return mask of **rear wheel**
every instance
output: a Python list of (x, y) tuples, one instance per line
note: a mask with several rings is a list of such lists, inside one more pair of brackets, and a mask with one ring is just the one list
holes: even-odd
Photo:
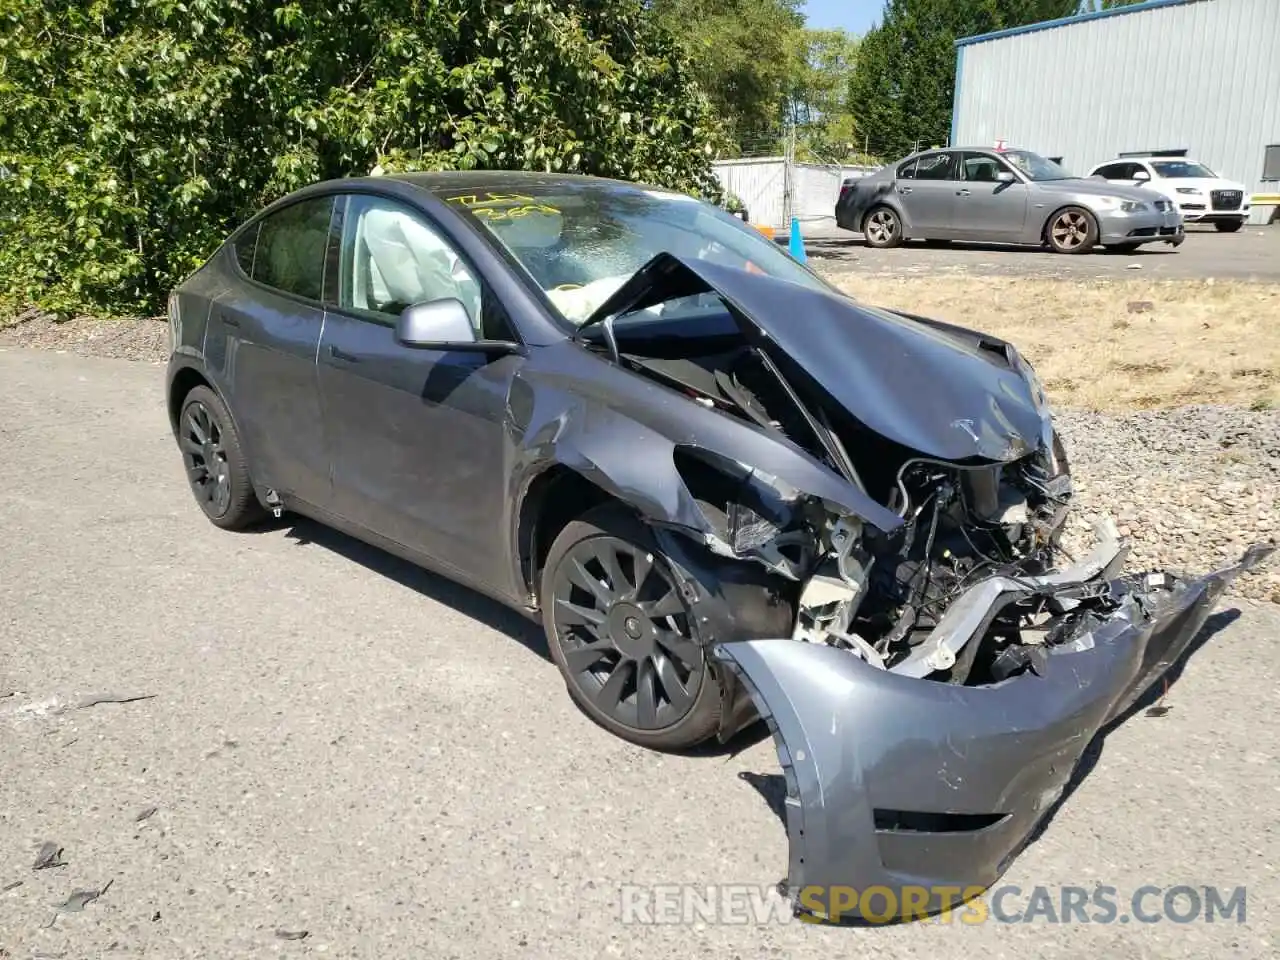
[(869, 212), (864, 223), (864, 234), (868, 245), (874, 248), (889, 248), (899, 246), (903, 240), (901, 220), (896, 212), (888, 206), (878, 206)]
[(191, 489), (199, 505), (211, 522), (224, 529), (243, 529), (263, 519), (265, 513), (252, 487), (247, 464), (234, 423), (222, 399), (208, 387), (199, 386), (192, 389), (184, 399), (178, 420), (178, 440)]
[(620, 507), (605, 505), (568, 524), (552, 544), (541, 578), (542, 618), (550, 650), (573, 699), (591, 718), (617, 736), (642, 746), (664, 750), (682, 750), (704, 741), (716, 732), (721, 711), (719, 686), (671, 568), (648, 528)]
[(1045, 239), (1051, 250), (1057, 253), (1068, 254), (1080, 254), (1087, 253), (1096, 245), (1099, 233), (1097, 223), (1092, 214), (1080, 207), (1071, 206), (1058, 211), (1053, 215), (1046, 226)]
[(1229, 221), (1219, 221), (1215, 222), (1215, 228), (1220, 232), (1226, 232), (1231, 233), (1239, 231), (1245, 222), (1241, 220), (1231, 220)]

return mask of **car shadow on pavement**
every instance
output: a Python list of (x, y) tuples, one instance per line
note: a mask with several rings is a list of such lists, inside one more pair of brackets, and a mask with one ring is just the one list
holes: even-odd
[[(1063, 806), (1097, 764), (1102, 754), (1106, 737), (1138, 713), (1151, 710), (1177, 682), (1190, 658), (1216, 635), (1236, 621), (1242, 615), (1238, 607), (1213, 613), (1181, 656), (1160, 680), (1147, 689), (1131, 706), (1100, 730), (1083, 752), (1061, 795), (1040, 821), (1023, 846), (1023, 851), (1040, 838)], [(786, 784), (783, 774), (742, 771), (738, 777), (754, 788), (776, 816), (786, 825)], [(1161, 706), (1158, 713), (1152, 711), (1151, 718), (1163, 717), (1172, 707)]]
[(413, 590), (421, 595), (451, 608), (517, 641), (542, 658), (551, 661), (543, 630), (537, 624), (516, 611), (477, 591), (315, 521), (295, 515), (287, 515), (262, 527), (263, 532), (282, 531), (298, 545), (314, 545), (324, 548)]

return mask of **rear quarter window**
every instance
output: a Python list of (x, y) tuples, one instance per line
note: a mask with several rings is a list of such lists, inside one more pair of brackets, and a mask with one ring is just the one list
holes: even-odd
[(255, 224), (233, 241), (233, 251), (239, 265), (247, 276), (252, 276), (254, 259), (260, 224)]
[(253, 279), (268, 286), (318, 302), (322, 299), (325, 262), (333, 200), (331, 196), (298, 202), (277, 212), (261, 221), (252, 268)]

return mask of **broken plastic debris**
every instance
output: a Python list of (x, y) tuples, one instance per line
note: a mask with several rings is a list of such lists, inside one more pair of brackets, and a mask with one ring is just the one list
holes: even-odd
[(105, 894), (113, 881), (108, 881), (101, 889), (78, 890), (74, 892), (61, 904), (56, 908), (61, 912), (78, 912), (83, 911), (85, 907)]
[(63, 866), (67, 863), (60, 858), (64, 848), (57, 843), (52, 841), (42, 843), (32, 868), (36, 871)]
[(138, 813), (135, 817), (135, 822), (141, 822), (147, 820), (158, 811), (158, 807), (154, 805), (149, 805), (138, 812)]
[(82, 709), (105, 703), (112, 703), (121, 704), (155, 698), (155, 695), (103, 693), (90, 695), (83, 698), (76, 705), (77, 709)]
[(308, 930), (291, 931), (282, 929), (278, 929), (275, 933), (277, 938), (289, 940), (300, 940), (306, 938), (309, 934)]

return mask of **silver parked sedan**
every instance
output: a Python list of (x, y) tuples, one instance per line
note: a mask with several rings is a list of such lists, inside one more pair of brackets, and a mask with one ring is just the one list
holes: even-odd
[(866, 177), (845, 182), (836, 209), (836, 221), (841, 228), (864, 233), (870, 247), (891, 248), (908, 239), (965, 240), (1042, 245), (1058, 253), (1084, 254), (1099, 244), (1112, 249), (1132, 250), (1145, 243), (1166, 242), (1176, 247), (1185, 240), (1182, 216), (1171, 202), (1138, 188), (1075, 177), (1057, 163), (1029, 151), (955, 148), (917, 153)]

